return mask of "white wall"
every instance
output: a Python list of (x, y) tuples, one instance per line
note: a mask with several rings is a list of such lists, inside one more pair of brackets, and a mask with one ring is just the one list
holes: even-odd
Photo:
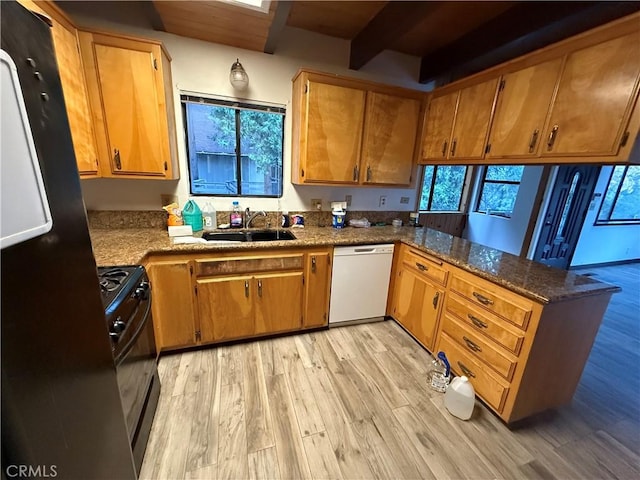
[(602, 202), (613, 166), (605, 166), (601, 170), (594, 193), (602, 194), (590, 206), (585, 219), (571, 264), (571, 267), (601, 263), (640, 259), (640, 225), (594, 225), (600, 206)]
[[(189, 197), (188, 167), (183, 133), (184, 129), (179, 97), (181, 90), (231, 97), (235, 94), (228, 80), (230, 65), (239, 57), (250, 78), (249, 89), (242, 94), (245, 99), (286, 105), (283, 197), (280, 202), (282, 208), (293, 211), (311, 209), (310, 198), (322, 198), (324, 210), (329, 210), (329, 201), (343, 201), (346, 194), (352, 195), (351, 210), (413, 210), (416, 206), (417, 188), (400, 189), (300, 186), (290, 184), (291, 158), (291, 113), (292, 78), (300, 67), (304, 67), (423, 90), (431, 87), (418, 84), (419, 58), (394, 52), (383, 52), (360, 71), (348, 70), (349, 42), (286, 26), (275, 53), (270, 55), (182, 37), (153, 30), (145, 25), (146, 21), (138, 3), (119, 2), (116, 9), (106, 11), (108, 20), (101, 18), (102, 2), (93, 2), (90, 10), (71, 1), (65, 8), (79, 25), (96, 27), (154, 38), (163, 42), (172, 57), (172, 69), (180, 171), (180, 181), (146, 181), (119, 179), (90, 179), (81, 181), (85, 203), (89, 210), (148, 210), (161, 208), (160, 194), (177, 194), (182, 205)], [(241, 198), (241, 206), (255, 209), (278, 210), (278, 199)], [(233, 197), (213, 197), (213, 203), (217, 210), (230, 210)], [(378, 207), (380, 194), (387, 195), (386, 208)], [(410, 197), (409, 204), (400, 204), (400, 197)], [(204, 203), (208, 198), (198, 197), (198, 203)]]
[[(465, 239), (517, 255), (520, 254), (529, 221), (533, 210), (536, 194), (543, 170), (543, 166), (526, 166), (524, 169), (514, 208), (510, 218), (484, 214), (471, 211), (469, 215), (468, 222), (465, 232)], [(478, 174), (471, 199), (477, 198), (482, 178)]]

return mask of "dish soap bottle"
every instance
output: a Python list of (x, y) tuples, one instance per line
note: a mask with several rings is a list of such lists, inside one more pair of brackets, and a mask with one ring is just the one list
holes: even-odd
[(210, 202), (206, 202), (202, 210), (203, 222), (203, 229), (206, 231), (212, 231), (216, 230), (217, 226), (216, 210)]
[(443, 351), (437, 353), (437, 358), (432, 358), (432, 367), (427, 373), (427, 385), (434, 390), (441, 392), (445, 392), (450, 380), (450, 366), (447, 358)]
[(230, 224), (231, 228), (242, 228), (243, 224), (242, 214), (238, 200), (232, 203), (232, 211), (230, 215)]

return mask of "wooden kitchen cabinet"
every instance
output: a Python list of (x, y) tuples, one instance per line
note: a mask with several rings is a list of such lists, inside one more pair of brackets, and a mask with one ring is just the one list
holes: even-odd
[(625, 135), (631, 111), (637, 99), (640, 74), (640, 32), (636, 30), (628, 34), (585, 48), (573, 52), (568, 55), (558, 86), (558, 91), (552, 106), (549, 124), (544, 137), (545, 145), (542, 151), (542, 156), (597, 156), (616, 155)]
[(31, 10), (45, 15), (51, 20), (52, 26), (51, 30), (59, 72), (78, 170), (82, 178), (98, 176), (98, 156), (94, 129), (91, 119), (91, 114), (84, 71), (80, 53), (76, 27), (62, 11), (52, 2), (36, 2), (29, 0), (18, 0), (22, 5)]
[(305, 291), (305, 301), (303, 325), (306, 328), (326, 326), (328, 323), (328, 317), (330, 297), (331, 277), (332, 272), (331, 263), (332, 254), (330, 250), (312, 251), (306, 254), (306, 259), (305, 270), (306, 274)]
[(264, 334), (301, 329), (303, 320), (303, 272), (287, 272), (283, 273), (258, 275), (254, 278), (256, 310), (255, 315), (255, 334)]
[(538, 155), (544, 134), (544, 128), (562, 64), (562, 58), (552, 60), (504, 75), (500, 84), (494, 117), (489, 139), (489, 151), (486, 156), (487, 159), (500, 158), (534, 157)]
[(153, 259), (146, 266), (152, 289), (152, 313), (157, 349), (158, 351), (195, 345), (197, 328), (193, 294), (192, 279), (193, 263), (188, 260)]
[(412, 183), (417, 134), (420, 128), (423, 93), (349, 78), (303, 70), (294, 77), (293, 85), (292, 183), (308, 185), (356, 185), (407, 186)]
[(424, 126), (424, 134), (422, 142), (422, 148), (421, 163), (427, 160), (440, 159), (446, 159), (448, 155), (451, 135), (458, 97), (458, 91), (450, 94), (441, 96), (433, 97), (429, 103)]
[(174, 179), (178, 177), (175, 124), (169, 54), (159, 42), (128, 37), (102, 32), (78, 31), (97, 141), (101, 175), (105, 177)]

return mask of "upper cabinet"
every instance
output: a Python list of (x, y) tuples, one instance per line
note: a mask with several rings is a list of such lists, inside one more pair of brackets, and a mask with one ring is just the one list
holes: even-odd
[(292, 183), (310, 185), (386, 185), (409, 186), (412, 181), (417, 134), (419, 130), (423, 94), (419, 92), (315, 72), (300, 71), (293, 81)]
[(83, 67), (78, 45), (77, 30), (63, 12), (51, 2), (35, 2), (28, 0), (20, 0), (21, 4), (31, 10), (45, 15), (51, 20), (52, 28), (51, 32), (64, 96), (65, 103), (78, 169), (81, 176), (86, 177), (99, 175), (96, 141), (91, 116)]
[(178, 179), (175, 125), (169, 56), (159, 42), (122, 36), (100, 32), (79, 31), (79, 37), (96, 135), (101, 173), (103, 177)]
[(628, 161), (640, 127), (640, 107), (638, 101), (640, 70), (640, 13), (637, 13), (451, 84), (435, 90), (427, 109), (422, 146), (421, 163), (459, 164), (488, 163), (618, 163)]

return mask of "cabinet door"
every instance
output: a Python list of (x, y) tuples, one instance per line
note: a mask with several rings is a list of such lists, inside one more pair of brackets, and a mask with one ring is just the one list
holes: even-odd
[(189, 261), (161, 261), (146, 265), (152, 288), (152, 313), (158, 352), (168, 349), (196, 345), (195, 313)]
[(307, 85), (307, 109), (306, 132), (306, 161), (304, 178), (306, 182), (325, 182), (354, 184), (358, 182), (358, 164), (360, 157), (365, 101), (365, 92), (361, 90), (309, 81)]
[(327, 325), (328, 319), (329, 298), (331, 281), (331, 267), (330, 262), (331, 254), (327, 252), (321, 252), (317, 253), (308, 253), (305, 270), (306, 274), (304, 322), (303, 325), (305, 328), (322, 326)]
[(422, 146), (422, 159), (426, 160), (431, 159), (443, 159), (447, 157), (457, 102), (458, 100), (458, 91), (451, 94), (431, 99), (426, 116)]
[(299, 329), (302, 325), (303, 277), (303, 272), (289, 272), (274, 274), (257, 275), (253, 278), (255, 305), (255, 333), (260, 334)]
[(414, 151), (421, 105), (419, 100), (394, 96), (369, 91), (367, 95), (367, 102), (360, 177), (363, 184), (373, 184), (406, 185), (411, 184), (411, 175), (413, 167)]
[(200, 326), (201, 342), (208, 342), (233, 339), (253, 335), (255, 331), (254, 320), (253, 291), (255, 287), (250, 276), (233, 277), (207, 278), (197, 280), (197, 298)]
[(393, 312), (396, 319), (406, 328), (428, 349), (433, 350), (436, 329), (444, 296), (444, 290), (439, 288), (407, 269), (401, 269), (398, 274), (396, 291)]
[(571, 53), (568, 57), (561, 77), (544, 141), (542, 155), (616, 155), (629, 118), (630, 112), (637, 95), (640, 69), (640, 58), (638, 46), (640, 42), (640, 33), (636, 32), (612, 40)]
[(519, 157), (537, 156), (542, 139), (544, 126), (560, 71), (562, 58), (553, 60), (505, 75), (501, 83), (489, 140), (490, 148), (487, 158)]
[(487, 135), (499, 79), (496, 78), (461, 90), (457, 110), (449, 154), (449, 158), (464, 159), (483, 159), (485, 151)]

